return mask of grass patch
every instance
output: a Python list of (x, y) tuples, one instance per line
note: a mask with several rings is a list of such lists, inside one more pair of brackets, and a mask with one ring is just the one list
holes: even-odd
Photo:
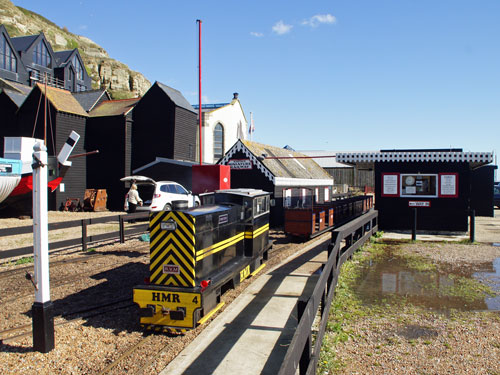
[(347, 342), (354, 334), (346, 327), (346, 323), (367, 316), (370, 312), (370, 308), (364, 306), (354, 291), (355, 286), (361, 274), (361, 269), (360, 265), (368, 261), (379, 254), (383, 253), (385, 245), (381, 244), (372, 244), (363, 247), (361, 251), (354, 253), (352, 261), (345, 262), (342, 266), (335, 292), (335, 297), (332, 303), (328, 321), (320, 355), (320, 360), (318, 364), (318, 373), (336, 373), (346, 366), (340, 359), (336, 357), (334, 349), (336, 344)]
[(15, 265), (20, 265), (33, 263), (34, 262), (34, 258), (32, 257), (24, 257), (17, 260), (16, 259)]

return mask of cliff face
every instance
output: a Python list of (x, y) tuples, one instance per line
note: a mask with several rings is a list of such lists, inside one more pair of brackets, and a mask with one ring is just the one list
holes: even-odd
[(6, 27), (11, 37), (34, 35), (43, 32), (55, 51), (66, 50), (78, 48), (86, 66), (88, 74), (92, 77), (92, 88), (106, 88), (114, 99), (130, 98), (143, 95), (149, 88), (151, 84), (141, 73), (130, 70), (127, 65), (111, 58), (103, 48), (88, 38), (69, 32), (66, 28), (62, 28), (38, 14), (14, 5), (10, 0), (0, 0), (0, 23)]

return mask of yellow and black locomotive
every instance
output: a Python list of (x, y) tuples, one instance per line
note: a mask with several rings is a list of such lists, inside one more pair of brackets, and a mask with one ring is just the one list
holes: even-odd
[(269, 240), (269, 215), (270, 195), (266, 191), (251, 189), (230, 189), (221, 190), (204, 197), (204, 201), (209, 203), (193, 209), (154, 212), (150, 214), (150, 267), (149, 284), (133, 287), (133, 301), (140, 306), (140, 325), (148, 329), (166, 328), (172, 331), (181, 331), (194, 328), (203, 322), (222, 305), (220, 298), (224, 291), (237, 285), (247, 277), (259, 271), (264, 265), (270, 245)]

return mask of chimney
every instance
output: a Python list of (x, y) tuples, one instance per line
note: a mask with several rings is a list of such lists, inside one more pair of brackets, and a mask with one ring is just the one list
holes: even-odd
[(238, 99), (238, 95), (240, 94), (237, 93), (233, 93), (233, 100)]

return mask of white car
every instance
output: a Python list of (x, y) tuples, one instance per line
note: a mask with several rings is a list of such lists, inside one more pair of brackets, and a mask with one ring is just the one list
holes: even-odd
[[(192, 194), (192, 192), (187, 190), (181, 185), (173, 181), (155, 181), (149, 177), (141, 176), (130, 176), (119, 179), (124, 182), (133, 182), (137, 185), (139, 196), (143, 201), (143, 205), (136, 208), (136, 212), (145, 211), (153, 211), (172, 210), (173, 206), (173, 201), (180, 201), (187, 202), (188, 208), (200, 206), (200, 200), (198, 196)], [(128, 208), (127, 195), (125, 198), (125, 208)]]

